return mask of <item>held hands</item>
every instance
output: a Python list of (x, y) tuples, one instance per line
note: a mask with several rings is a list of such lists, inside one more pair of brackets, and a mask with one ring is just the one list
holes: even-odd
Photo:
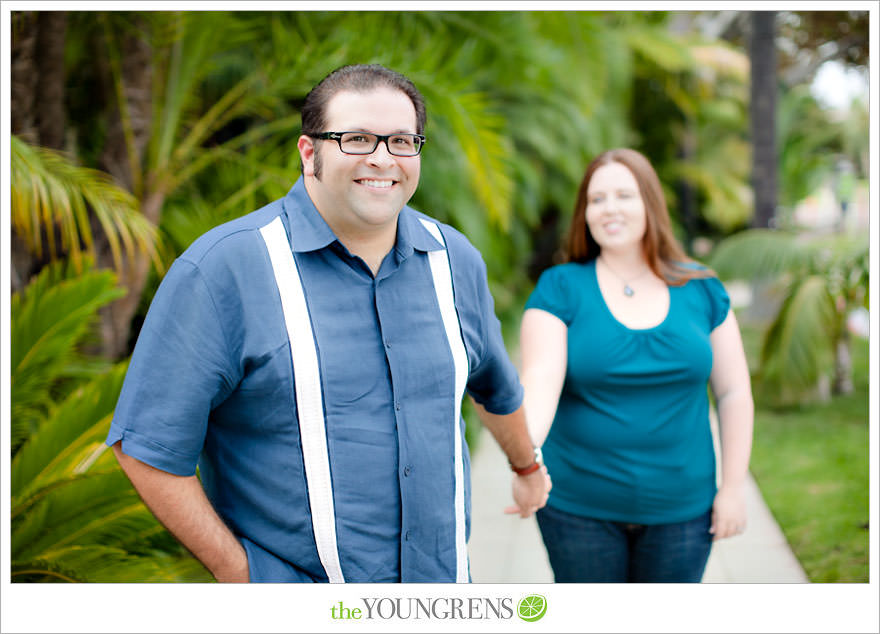
[(714, 535), (713, 542), (743, 533), (746, 527), (747, 516), (744, 492), (742, 486), (728, 487), (722, 486), (718, 491), (713, 502), (711, 527), (708, 531)]
[(518, 513), (523, 518), (527, 518), (546, 504), (552, 485), (546, 466), (542, 465), (539, 470), (524, 476), (514, 475), (512, 487), (514, 504), (505, 508), (504, 512), (508, 514)]

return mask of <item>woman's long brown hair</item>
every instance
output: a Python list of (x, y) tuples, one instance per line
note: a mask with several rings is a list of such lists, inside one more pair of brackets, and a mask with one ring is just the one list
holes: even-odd
[(653, 272), (672, 286), (681, 286), (691, 279), (716, 276), (714, 272), (704, 267), (696, 268), (694, 260), (688, 257), (674, 236), (665, 199), (658, 176), (646, 157), (634, 149), (618, 148), (605, 151), (596, 157), (588, 166), (580, 186), (569, 233), (567, 255), (570, 262), (587, 262), (595, 259), (600, 254), (600, 247), (591, 234), (586, 219), (587, 192), (592, 176), (599, 167), (615, 162), (626, 166), (636, 179), (646, 212), (646, 228), (642, 243), (643, 255)]

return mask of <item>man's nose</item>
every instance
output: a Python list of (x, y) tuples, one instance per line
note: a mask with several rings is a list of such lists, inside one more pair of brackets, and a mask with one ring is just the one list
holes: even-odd
[(389, 151), (385, 141), (380, 141), (375, 151), (369, 155), (368, 154), (367, 160), (370, 164), (379, 167), (387, 167), (393, 165), (397, 159)]

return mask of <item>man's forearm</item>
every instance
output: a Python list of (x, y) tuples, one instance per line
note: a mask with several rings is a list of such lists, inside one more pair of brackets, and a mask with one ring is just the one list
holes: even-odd
[(492, 414), (479, 404), (474, 402), (475, 407), (481, 420), (493, 436), (514, 467), (526, 467), (534, 462), (534, 447), (526, 424), (525, 409), (521, 407), (511, 414), (503, 415)]
[(196, 476), (177, 476), (154, 468), (122, 452), (121, 442), (114, 445), (113, 449), (119, 463), (148, 507), (162, 524), (197, 558), (208, 568), (219, 582), (249, 582), (247, 556), (242, 546), (213, 508)]
[[(475, 402), (476, 408), (481, 419), (507, 456), (511, 465), (518, 468), (525, 468), (534, 464), (536, 458), (533, 445), (528, 430), (523, 406), (511, 414), (503, 415), (492, 414)], [(506, 508), (505, 513), (517, 513), (523, 518), (528, 517), (546, 504), (549, 492), (552, 485), (546, 467), (542, 467), (525, 475), (514, 475), (512, 489), (514, 505)]]

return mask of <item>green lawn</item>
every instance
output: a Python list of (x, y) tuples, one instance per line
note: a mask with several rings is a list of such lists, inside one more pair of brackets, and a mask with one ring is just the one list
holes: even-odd
[[(852, 395), (836, 397), (830, 403), (779, 410), (769, 409), (756, 402), (755, 437), (751, 465), (751, 470), (768, 504), (811, 581), (816, 582), (868, 582), (868, 533), (869, 445), (868, 422), (868, 344), (866, 340), (854, 339), (853, 346), (856, 390)], [(751, 333), (743, 332), (747, 347), (755, 341)]]

